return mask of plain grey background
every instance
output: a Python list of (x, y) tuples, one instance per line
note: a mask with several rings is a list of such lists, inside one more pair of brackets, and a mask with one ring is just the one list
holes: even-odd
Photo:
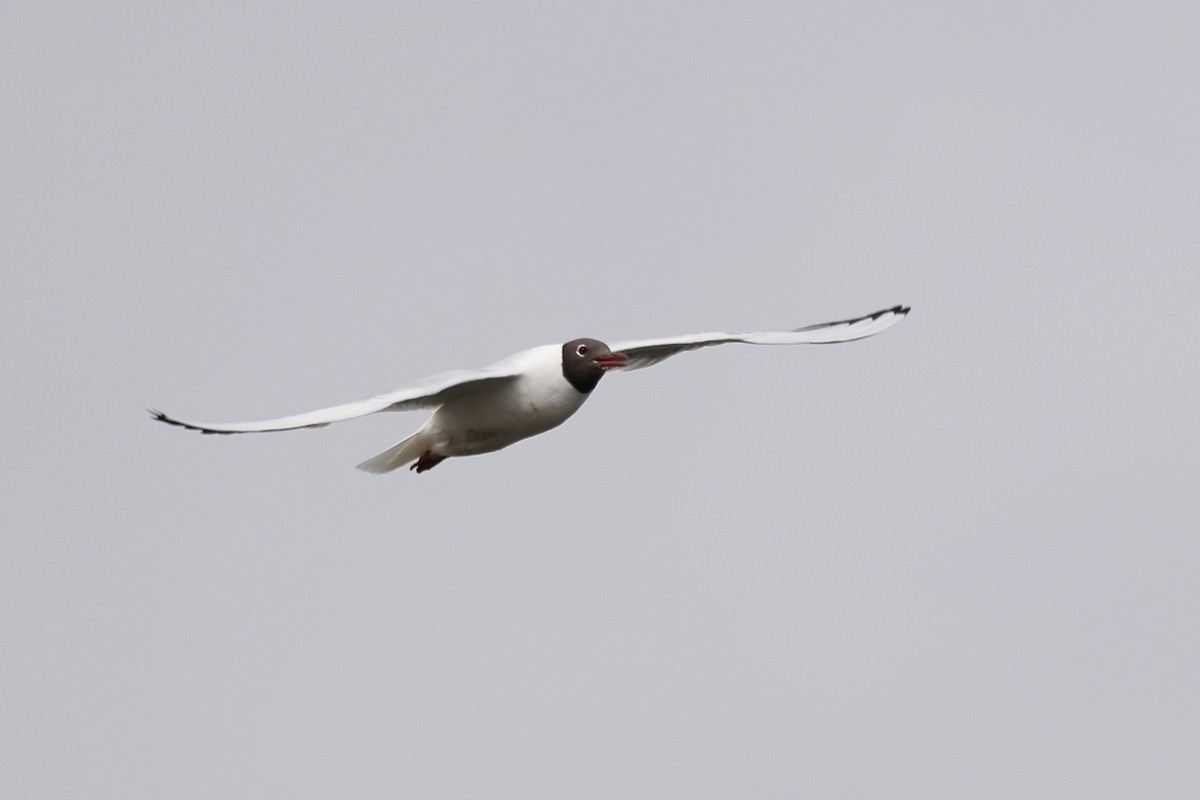
[[(1197, 282), (1200, 157), (1200, 15), (1194, 3), (795, 3), (7, 4), (0, 20), (3, 493), (0, 581), (0, 792), (6, 798), (939, 798), (1196, 797), (1200, 790)], [(499, 453), (377, 479), (351, 467), (415, 430), (422, 415), (382, 415), (310, 432), (206, 438), (151, 423), (145, 406), (200, 420), (258, 419), (356, 399), (443, 369), (482, 366), (521, 348), (583, 336), (622, 339), (699, 331), (787, 328), (871, 311), (910, 302), (910, 318), (874, 340), (825, 348), (717, 348), (604, 380), (588, 405), (562, 428)]]

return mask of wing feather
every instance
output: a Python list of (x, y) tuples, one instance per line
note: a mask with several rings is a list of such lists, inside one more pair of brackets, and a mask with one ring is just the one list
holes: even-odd
[(519, 373), (518, 366), (507, 361), (482, 370), (462, 370), (443, 373), (425, 379), (416, 385), (357, 401), (322, 409), (264, 421), (235, 423), (191, 423), (171, 417), (161, 411), (150, 410), (151, 415), (160, 422), (207, 434), (227, 434), (280, 431), (304, 428), (318, 428), (337, 422), (385, 411), (400, 411), (436, 408), (452, 398), (515, 379)]
[(875, 335), (892, 326), (911, 311), (907, 306), (899, 305), (852, 319), (821, 323), (787, 331), (738, 333), (702, 333), (655, 339), (620, 342), (611, 345), (612, 351), (626, 353), (627, 363), (615, 369), (632, 370), (652, 366), (672, 356), (695, 349), (729, 343), (742, 343), (764, 345), (825, 344), (853, 341)]

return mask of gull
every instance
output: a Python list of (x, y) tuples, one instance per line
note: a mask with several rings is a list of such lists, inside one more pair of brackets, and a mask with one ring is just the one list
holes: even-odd
[(156, 410), (149, 411), (157, 421), (206, 434), (237, 434), (323, 427), (333, 423), (386, 411), (433, 410), (433, 414), (420, 429), (396, 445), (358, 465), (365, 472), (382, 475), (408, 464), (418, 473), (428, 471), (446, 459), (493, 452), (561, 425), (581, 407), (607, 372), (646, 368), (685, 351), (729, 343), (764, 345), (828, 344), (859, 340), (882, 332), (906, 316), (911, 308), (899, 305), (867, 315), (785, 331), (740, 333), (704, 333), (622, 342), (611, 346), (590, 337), (524, 350), (483, 369), (450, 371), (423, 379), (411, 386), (355, 402), (266, 421), (210, 424), (183, 421)]

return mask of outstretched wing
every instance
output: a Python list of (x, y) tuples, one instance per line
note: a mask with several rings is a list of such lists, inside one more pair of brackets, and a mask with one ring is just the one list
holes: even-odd
[(789, 331), (741, 333), (705, 333), (611, 344), (612, 351), (626, 353), (627, 363), (615, 369), (631, 370), (651, 366), (682, 352), (727, 343), (741, 343), (767, 345), (819, 344), (845, 342), (865, 338), (882, 332), (900, 320), (910, 311), (909, 307), (899, 305), (854, 319), (816, 324)]
[(341, 421), (385, 411), (400, 411), (436, 408), (449, 400), (487, 387), (514, 380), (519, 374), (518, 366), (507, 361), (481, 370), (462, 370), (443, 373), (428, 378), (413, 386), (362, 400), (319, 410), (264, 421), (237, 423), (190, 423), (171, 417), (160, 411), (150, 410), (151, 415), (158, 421), (207, 434), (226, 434), (279, 431), (303, 428), (317, 428)]

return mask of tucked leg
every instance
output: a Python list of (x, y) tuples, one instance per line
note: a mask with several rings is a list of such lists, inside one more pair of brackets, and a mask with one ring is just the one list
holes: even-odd
[(434, 454), (432, 451), (426, 451), (410, 466), (410, 470), (415, 470), (418, 474), (433, 468), (443, 461), (447, 457)]

